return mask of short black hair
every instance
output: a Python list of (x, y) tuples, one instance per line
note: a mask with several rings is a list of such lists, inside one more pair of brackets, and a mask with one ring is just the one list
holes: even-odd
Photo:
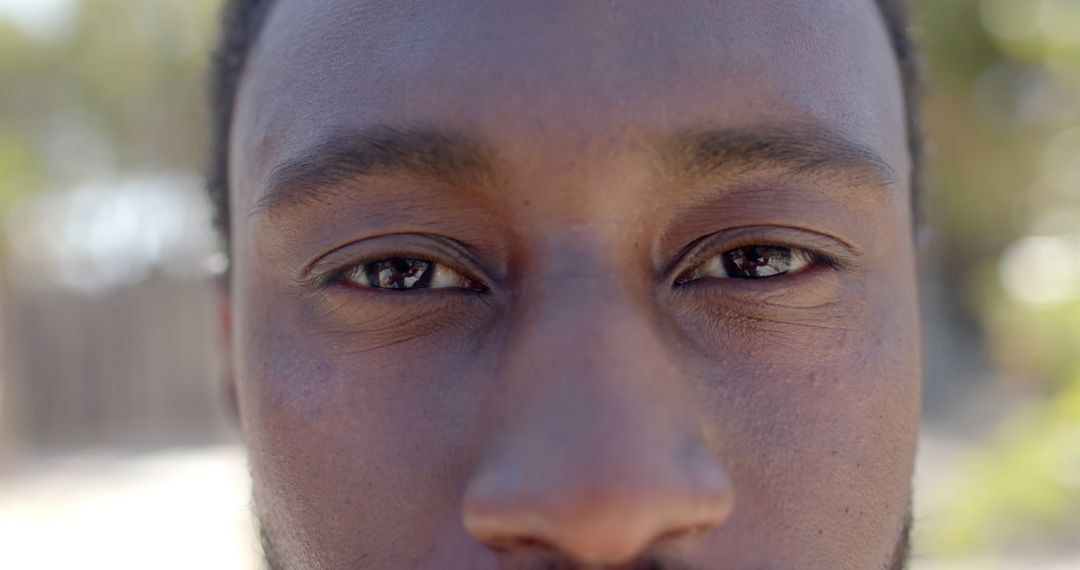
[[(275, 0), (227, 0), (222, 14), (220, 40), (213, 59), (210, 73), (211, 93), (211, 152), (208, 176), (208, 190), (215, 216), (215, 225), (227, 249), (230, 243), (229, 230), (229, 185), (228, 181), (229, 139), (238, 88), (245, 63)], [(913, 42), (907, 0), (875, 0), (883, 16), (898, 63), (904, 91), (909, 149), (912, 162), (912, 205), (915, 221), (921, 220), (919, 209), (922, 181), (923, 136), (919, 115), (922, 87), (920, 58)]]

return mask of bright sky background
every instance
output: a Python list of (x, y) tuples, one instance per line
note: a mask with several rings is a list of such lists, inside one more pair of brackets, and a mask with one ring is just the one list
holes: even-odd
[(0, 0), (0, 20), (9, 22), (21, 31), (32, 37), (44, 40), (50, 40), (60, 38), (68, 30), (74, 18), (79, 3), (75, 0)]

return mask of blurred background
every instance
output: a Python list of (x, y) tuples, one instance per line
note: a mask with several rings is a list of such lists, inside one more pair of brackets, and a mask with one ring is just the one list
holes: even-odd
[[(200, 181), (207, 143), (203, 74), (215, 34), (218, 0), (0, 0), (0, 568), (256, 568), (260, 557), (251, 532), (244, 458), (222, 410), (212, 278), (226, 268), (214, 242)], [(925, 48), (932, 85), (924, 113), (930, 144), (929, 192), (925, 208), (931, 229), (923, 282), (926, 334), (925, 415), (916, 483), (915, 570), (1080, 569), (1080, 0), (917, 0), (917, 32)]]

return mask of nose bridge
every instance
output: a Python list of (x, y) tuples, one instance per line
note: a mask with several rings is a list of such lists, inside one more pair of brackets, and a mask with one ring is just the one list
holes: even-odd
[(584, 461), (597, 452), (608, 452), (632, 431), (641, 431), (635, 437), (657, 438), (673, 429), (669, 403), (677, 391), (673, 368), (642, 318), (625, 314), (630, 310), (610, 300), (590, 300), (578, 298), (563, 309), (561, 314), (551, 314), (535, 321), (535, 327), (528, 331), (506, 353), (500, 380), (508, 385), (507, 411), (513, 414), (506, 426), (521, 436), (547, 440), (553, 448), (548, 452), (567, 456), (582, 454), (576, 461)]
[[(500, 365), (499, 381), (511, 396), (505, 402), (518, 419), (553, 413), (558, 421), (547, 418), (542, 424), (553, 429), (578, 423), (614, 423), (634, 416), (639, 424), (647, 415), (656, 420), (672, 408), (667, 403), (685, 389), (677, 380), (677, 371), (666, 350), (655, 313), (653, 294), (639, 268), (629, 261), (638, 257), (624, 250), (621, 224), (597, 227), (568, 224), (557, 236), (543, 241), (548, 255), (539, 255), (531, 272), (535, 279), (522, 287), (521, 301), (509, 327)], [(580, 406), (588, 413), (576, 414)], [(609, 413), (594, 414), (600, 408)]]
[(686, 384), (668, 353), (647, 304), (636, 302), (634, 292), (617, 287), (601, 288), (582, 275), (579, 290), (566, 287), (540, 295), (518, 320), (529, 325), (515, 327), (503, 356), (499, 380), (504, 386), (501, 433), (467, 489), (465, 523), (477, 538), (490, 543), (523, 540), (548, 544), (574, 557), (594, 563), (618, 563), (632, 558), (658, 537), (714, 524), (731, 509), (730, 485), (723, 470), (707, 450), (699, 434)]
[[(670, 403), (687, 387), (679, 385), (677, 369), (665, 346), (656, 320), (650, 291), (639, 290), (631, 284), (642, 282), (618, 263), (591, 250), (580, 249), (551, 263), (542, 274), (547, 276), (533, 284), (511, 326), (501, 361), (499, 381), (511, 395), (507, 407), (526, 407), (513, 415), (518, 418), (555, 414), (542, 423), (550, 429), (582, 423), (619, 423), (632, 418), (639, 424), (648, 417), (653, 423), (670, 411)], [(584, 435), (595, 437), (607, 433), (588, 431)]]

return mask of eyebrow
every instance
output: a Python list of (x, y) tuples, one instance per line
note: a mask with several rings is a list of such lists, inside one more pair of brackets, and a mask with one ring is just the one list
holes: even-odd
[(689, 131), (672, 138), (661, 150), (661, 168), (664, 173), (679, 178), (696, 178), (719, 174), (736, 175), (758, 170), (776, 169), (791, 175), (817, 177), (859, 185), (872, 185), (887, 187), (896, 182), (896, 172), (881, 155), (870, 147), (860, 144), (822, 127), (806, 125), (794, 125), (785, 127), (764, 127), (748, 129), (701, 129)]
[[(425, 127), (398, 128), (381, 125), (361, 130), (336, 133), (298, 157), (284, 162), (272, 171), (263, 195), (252, 208), (251, 214), (288, 206), (324, 202), (329, 196), (346, 190), (342, 184), (364, 177), (378, 176), (433, 180), (480, 181), (492, 178), (494, 159), (488, 148), (477, 139), (459, 132)], [(790, 175), (822, 177), (858, 185), (870, 184), (885, 187), (895, 182), (895, 172), (876, 151), (819, 127), (798, 125), (784, 128), (770, 127), (736, 130), (723, 128), (688, 130), (669, 139), (659, 150), (661, 173), (680, 179), (742, 174), (760, 170), (777, 169)]]
[(384, 176), (433, 180), (480, 180), (491, 176), (492, 162), (490, 153), (475, 139), (457, 132), (428, 128), (398, 128), (380, 125), (361, 130), (336, 133), (298, 157), (287, 161), (276, 167), (269, 177), (265, 192), (252, 208), (251, 213), (293, 205), (300, 205), (323, 201), (344, 183), (363, 177)]

